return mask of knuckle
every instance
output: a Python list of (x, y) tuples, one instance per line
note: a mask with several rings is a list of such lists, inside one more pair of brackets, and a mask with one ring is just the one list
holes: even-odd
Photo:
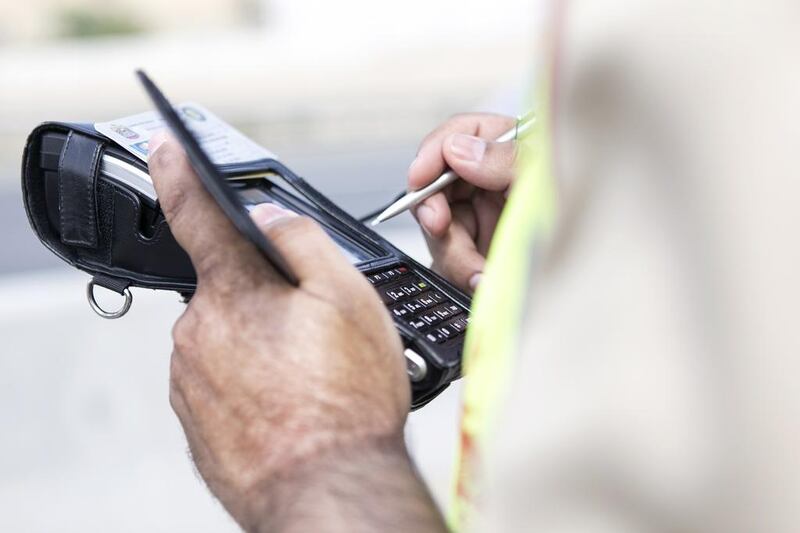
[(174, 413), (175, 413), (181, 416), (185, 408), (185, 400), (173, 376), (170, 381), (170, 385), (168, 395), (169, 403)]
[(184, 354), (188, 354), (194, 351), (197, 345), (197, 337), (199, 333), (199, 324), (194, 312), (189, 308), (175, 323), (172, 329), (172, 334), (173, 342), (176, 354), (172, 357), (172, 364), (177, 364), (176, 359), (180, 357)]
[(176, 350), (174, 350), (170, 362), (169, 372), (170, 380), (170, 390), (174, 389), (178, 384), (182, 378), (182, 364), (180, 360), (181, 357), (179, 352)]
[(185, 407), (185, 400), (183, 392), (183, 388), (186, 380), (186, 374), (185, 365), (179, 352), (174, 350), (170, 359), (169, 378), (169, 385), (168, 396), (170, 405), (174, 412), (180, 415)]
[(170, 396), (179, 392), (181, 383), (183, 382), (184, 374), (183, 366), (180, 360), (180, 356), (178, 354), (174, 354), (170, 361), (170, 370), (169, 379)]

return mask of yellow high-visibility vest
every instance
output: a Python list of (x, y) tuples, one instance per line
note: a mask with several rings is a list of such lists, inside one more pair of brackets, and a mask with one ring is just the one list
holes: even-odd
[[(469, 523), (471, 514), (479, 510), (478, 480), (474, 476), (480, 465), (486, 435), (490, 434), (497, 410), (502, 405), (513, 363), (530, 275), (532, 248), (549, 235), (555, 216), (555, 190), (551, 169), (551, 145), (548, 110), (542, 105), (537, 111), (537, 123), (529, 134), (518, 140), (518, 176), (497, 226), (490, 249), (482, 281), (473, 301), (472, 318), (466, 341), (464, 360), (465, 379), (460, 448), (457, 462), (449, 520), (450, 526), (455, 532)], [(545, 97), (540, 103), (548, 101)]]

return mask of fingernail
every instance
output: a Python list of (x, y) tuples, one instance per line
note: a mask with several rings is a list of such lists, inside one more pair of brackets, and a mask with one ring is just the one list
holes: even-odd
[(256, 206), (249, 213), (251, 218), (257, 226), (262, 227), (270, 224), (278, 219), (297, 216), (297, 214), (293, 212), (271, 203), (264, 203)]
[(472, 162), (480, 162), (485, 154), (487, 146), (486, 141), (477, 137), (463, 134), (454, 134), (451, 139), (450, 149), (454, 156), (462, 160)]
[(481, 280), (482, 277), (482, 273), (477, 273), (473, 275), (472, 275), (468, 282), (470, 289), (474, 292), (479, 284)]
[(148, 157), (152, 156), (165, 141), (167, 140), (168, 136), (167, 132), (165, 130), (161, 130), (156, 133), (152, 135), (148, 142)]
[(435, 214), (434, 210), (430, 207), (426, 205), (420, 205), (417, 210), (416, 213), (423, 230), (430, 235), (430, 231), (429, 228), (434, 225), (435, 218)]

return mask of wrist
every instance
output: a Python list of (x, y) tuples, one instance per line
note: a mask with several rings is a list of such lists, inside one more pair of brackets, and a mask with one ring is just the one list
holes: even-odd
[(393, 524), (408, 524), (403, 517), (412, 517), (415, 522), (440, 523), (440, 517), (425, 487), (420, 480), (406, 449), (402, 434), (331, 446), (286, 467), (249, 494), (247, 507), (237, 519), (246, 531), (259, 532), (319, 531), (322, 523), (325, 531), (346, 531), (351, 532), (363, 530), (386, 530)]

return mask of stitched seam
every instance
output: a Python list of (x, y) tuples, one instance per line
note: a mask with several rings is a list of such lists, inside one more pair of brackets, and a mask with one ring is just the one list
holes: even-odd
[(113, 236), (115, 224), (116, 210), (116, 203), (114, 200), (114, 191), (111, 187), (111, 214), (110, 221), (111, 227), (107, 231), (108, 238), (107, 255), (106, 261), (108, 265), (111, 265), (112, 260), (113, 240)]
[(95, 147), (90, 168), (90, 179), (86, 186), (86, 205), (91, 207), (91, 212), (86, 215), (87, 228), (91, 228), (89, 240), (91, 245), (97, 246), (98, 242), (97, 213), (96, 197), (94, 202), (92, 202), (92, 193), (95, 188), (97, 176), (97, 168), (99, 160), (99, 153), (102, 146), (98, 141)]
[(73, 131), (68, 131), (67, 138), (59, 160), (58, 167), (59, 193), (59, 221), (61, 226), (60, 231), (62, 235), (62, 240), (64, 237), (63, 233), (65, 225), (63, 206), (64, 190), (64, 175), (63, 170), (64, 156), (68, 149), (72, 136)]
[[(65, 172), (64, 163), (66, 156), (72, 157), (69, 153), (70, 142), (73, 138), (73, 131), (69, 131), (58, 165), (59, 183), (59, 218), (61, 225), (62, 241), (67, 244), (97, 248), (98, 244), (98, 232), (96, 216), (97, 211), (96, 202), (92, 202), (92, 194), (95, 188), (97, 167), (99, 160), (99, 154), (102, 147), (100, 143), (95, 145), (90, 164), (88, 180), (76, 179), (78, 175), (70, 168)], [(85, 203), (78, 207), (85, 208), (76, 213), (74, 211), (74, 205), (65, 215), (64, 196), (65, 183), (68, 179), (72, 188), (81, 187)], [(68, 227), (67, 222), (74, 223)]]

